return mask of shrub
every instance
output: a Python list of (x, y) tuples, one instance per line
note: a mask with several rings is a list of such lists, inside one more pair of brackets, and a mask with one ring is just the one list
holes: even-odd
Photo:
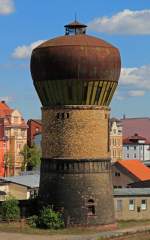
[(38, 220), (38, 216), (36, 215), (34, 215), (28, 218), (28, 223), (31, 227), (36, 228), (37, 226)]
[(15, 198), (10, 196), (10, 197), (7, 198), (6, 201), (3, 202), (1, 206), (1, 214), (2, 220), (5, 220), (9, 222), (10, 221), (14, 220), (18, 220), (20, 217), (20, 209), (18, 205), (19, 205), (19, 203)]
[(28, 219), (28, 221), (29, 225), (33, 227), (37, 227), (45, 229), (59, 229), (64, 227), (64, 222), (63, 222), (61, 214), (58, 212), (53, 211), (50, 207), (44, 207), (40, 212), (39, 216), (34, 215)]

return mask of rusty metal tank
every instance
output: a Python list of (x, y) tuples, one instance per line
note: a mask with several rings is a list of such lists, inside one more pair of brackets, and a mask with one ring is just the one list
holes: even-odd
[[(120, 55), (118, 49), (105, 41), (92, 36), (86, 35), (85, 30), (86, 26), (76, 22), (64, 26), (66, 27), (66, 35), (51, 39), (43, 43), (33, 50), (31, 60), (31, 72), (34, 84), (40, 98), (43, 106), (58, 105), (102, 105), (107, 106), (109, 105), (117, 85), (120, 73), (121, 64)], [(73, 34), (69, 33), (74, 30)]]

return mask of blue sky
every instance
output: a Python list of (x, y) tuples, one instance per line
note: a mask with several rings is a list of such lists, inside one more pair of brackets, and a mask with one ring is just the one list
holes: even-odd
[(79, 21), (89, 25), (88, 34), (100, 37), (118, 47), (120, 50), (122, 62), (122, 71), (118, 88), (111, 104), (112, 112), (112, 116), (121, 117), (124, 113), (128, 117), (135, 117), (150, 116), (149, 106), (150, 96), (150, 0), (104, 0), (106, 1), (98, 0), (62, 0), (0, 0), (0, 100), (5, 99), (11, 107), (19, 109), (22, 112), (25, 119), (32, 118), (40, 118), (40, 108), (41, 106), (33, 86), (30, 74), (30, 55), (33, 48), (42, 41), (60, 35), (64, 35), (64, 30), (63, 26), (74, 19), (75, 12)]

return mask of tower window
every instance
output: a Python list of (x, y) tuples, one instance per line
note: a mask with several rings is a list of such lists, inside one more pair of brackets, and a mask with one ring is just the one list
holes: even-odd
[(57, 113), (56, 116), (57, 119), (66, 119), (67, 118), (68, 120), (69, 116), (69, 113)]
[(95, 215), (95, 203), (93, 199), (89, 199), (88, 202), (88, 207), (87, 205), (88, 209), (88, 215), (91, 216)]

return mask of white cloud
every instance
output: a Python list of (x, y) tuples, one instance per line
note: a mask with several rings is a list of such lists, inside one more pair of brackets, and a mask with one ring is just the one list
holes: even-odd
[(94, 30), (98, 32), (103, 32), (111, 34), (126, 34), (130, 35), (145, 34), (150, 34), (150, 9), (147, 9), (138, 11), (134, 11), (127, 9), (124, 10), (110, 17), (104, 16), (105, 17), (100, 17), (95, 19), (88, 24), (89, 28), (89, 29)]
[(30, 44), (31, 45), (27, 45), (19, 46), (13, 51), (12, 56), (13, 58), (20, 59), (25, 59), (30, 57), (33, 49), (37, 47), (37, 46), (41, 44), (46, 40), (39, 40), (35, 42)]
[(144, 96), (145, 92), (146, 91), (140, 90), (130, 90), (132, 91), (128, 91), (128, 96), (134, 97), (139, 96)]
[(132, 68), (122, 68), (119, 82), (119, 87), (118, 87), (114, 97), (118, 100), (124, 100), (130, 97), (140, 97), (144, 96), (147, 92), (150, 92), (150, 65), (144, 65), (144, 66)]
[(135, 87), (139, 89), (145, 90), (149, 90), (150, 92), (150, 65), (144, 65), (144, 66), (133, 68), (122, 68), (121, 73), (120, 80), (120, 84), (123, 85), (129, 85), (131, 88), (133, 85), (134, 89)]
[(14, 1), (12, 0), (0, 0), (0, 15), (8, 15), (15, 11)]

